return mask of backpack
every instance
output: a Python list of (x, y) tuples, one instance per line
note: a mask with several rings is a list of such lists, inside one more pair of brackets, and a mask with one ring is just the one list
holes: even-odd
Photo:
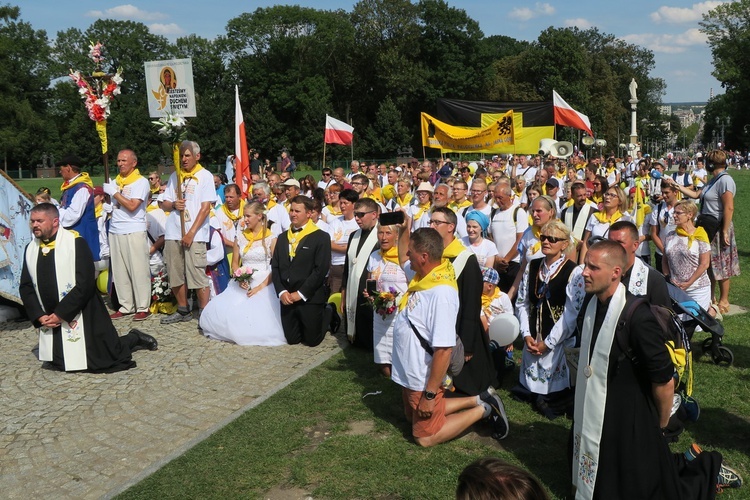
[(619, 333), (629, 331), (627, 327), (629, 319), (640, 305), (644, 303), (648, 305), (650, 309), (666, 338), (665, 344), (669, 352), (680, 385), (684, 384), (685, 392), (688, 396), (692, 395), (693, 385), (692, 352), (688, 335), (677, 315), (670, 309), (660, 305), (650, 304), (644, 297), (635, 297), (630, 300), (624, 315), (617, 325), (615, 335), (618, 345), (623, 353), (623, 357), (628, 357), (635, 365), (637, 362), (627, 341), (627, 333)]
[(286, 169), (287, 172), (293, 172), (295, 171), (297, 167), (295, 161), (291, 158), (290, 157), (290, 162)]

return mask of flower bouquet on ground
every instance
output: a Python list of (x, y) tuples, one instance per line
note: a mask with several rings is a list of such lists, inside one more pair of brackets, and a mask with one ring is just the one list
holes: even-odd
[(164, 314), (173, 314), (176, 310), (176, 302), (168, 281), (168, 278), (166, 272), (162, 271), (151, 277), (152, 289), (152, 300), (150, 308), (150, 312), (153, 314), (159, 313)]
[(252, 281), (254, 273), (257, 271), (256, 270), (247, 266), (241, 266), (235, 270), (232, 274), (231, 278), (235, 281), (237, 281), (241, 286), (244, 282), (248, 284)]
[(371, 297), (371, 304), (375, 312), (381, 316), (384, 321), (389, 315), (394, 313), (397, 309), (397, 297), (401, 294), (394, 288), (390, 286), (388, 291), (382, 291)]

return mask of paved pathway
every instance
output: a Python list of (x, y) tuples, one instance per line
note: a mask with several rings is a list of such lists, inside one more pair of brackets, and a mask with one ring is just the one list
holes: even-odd
[[(197, 333), (197, 321), (163, 327), (155, 317), (137, 324), (138, 328), (155, 335), (159, 342), (159, 351), (139, 351), (133, 354), (138, 366), (128, 371), (112, 374), (69, 374), (43, 369), (31, 351), (37, 342), (35, 333), (28, 322), (0, 324), (0, 405), (0, 490), (3, 498), (68, 498), (83, 499), (108, 497), (135, 483), (264, 399), (339, 351), (339, 346), (335, 338), (329, 336), (320, 346), (243, 347), (206, 339)], [(133, 325), (128, 319), (115, 322), (122, 335)]]

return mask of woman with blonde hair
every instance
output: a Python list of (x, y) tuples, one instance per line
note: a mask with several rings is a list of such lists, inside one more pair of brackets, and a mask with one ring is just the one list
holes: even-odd
[(733, 224), (734, 200), (736, 193), (736, 184), (727, 171), (727, 157), (725, 151), (713, 150), (706, 155), (706, 170), (712, 175), (712, 179), (696, 192), (692, 188), (681, 186), (669, 177), (665, 178), (666, 183), (674, 186), (685, 196), (694, 199), (700, 199), (701, 205), (697, 220), (697, 225), (704, 228), (711, 243), (711, 266), (708, 274), (711, 279), (711, 297), (714, 298), (714, 284), (718, 283), (720, 296), (718, 302), (719, 311), (723, 314), (729, 311), (729, 302), (730, 278), (740, 274), (739, 262)]
[(594, 214), (590, 217), (583, 234), (581, 248), (578, 262), (582, 264), (589, 247), (589, 240), (592, 238), (606, 238), (611, 225), (620, 220), (633, 221), (631, 215), (627, 212), (628, 208), (628, 198), (624, 191), (618, 186), (610, 186), (603, 195), (602, 209)]
[[(207, 337), (243, 345), (256, 345), (273, 346), (287, 344), (281, 324), (279, 300), (271, 283), (271, 271), (270, 262), (276, 242), (275, 238), (267, 227), (267, 219), (264, 207), (260, 202), (253, 202), (243, 207), (245, 229), (238, 232), (233, 247), (232, 280), (224, 291), (209, 302), (201, 314), (200, 327)], [(245, 274), (252, 269), (252, 279), (243, 281), (235, 279), (242, 274)]]
[(529, 260), (528, 271), (524, 276), (525, 292), (516, 303), (516, 311), (525, 345), (519, 377), (520, 385), (513, 389), (514, 395), (531, 403), (534, 408), (547, 418), (552, 419), (563, 414), (572, 401), (570, 391), (570, 374), (566, 362), (564, 348), (566, 343), (575, 344), (572, 335), (575, 330), (576, 320), (585, 295), (584, 284), (580, 268), (568, 256), (573, 246), (570, 235), (570, 230), (561, 220), (553, 219), (542, 226), (539, 235), (542, 257)]

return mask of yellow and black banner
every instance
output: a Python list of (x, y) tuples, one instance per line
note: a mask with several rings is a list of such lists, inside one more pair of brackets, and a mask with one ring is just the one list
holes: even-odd
[(422, 141), (424, 146), (451, 152), (490, 152), (500, 148), (512, 146), (514, 142), (513, 110), (511, 110), (493, 120), (488, 121), (482, 128), (452, 126), (425, 113), (421, 113)]

